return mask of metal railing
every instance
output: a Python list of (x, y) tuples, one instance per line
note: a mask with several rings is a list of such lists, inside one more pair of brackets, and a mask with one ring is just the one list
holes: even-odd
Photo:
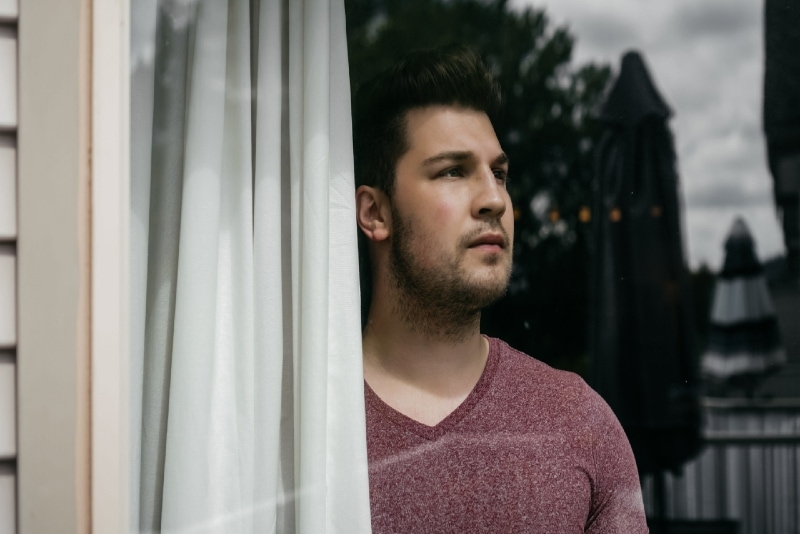
[[(747, 399), (710, 399), (703, 399), (705, 448), (698, 456), (684, 466), (682, 474), (666, 474), (666, 517), (670, 519), (691, 520), (735, 520), (739, 525), (739, 534), (800, 534), (800, 399), (751, 400)], [(654, 507), (653, 477), (645, 477), (642, 482), (646, 508), (651, 512)]]

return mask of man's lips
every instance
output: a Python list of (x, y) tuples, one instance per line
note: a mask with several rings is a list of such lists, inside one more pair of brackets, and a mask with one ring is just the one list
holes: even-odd
[(498, 233), (486, 233), (488, 234), (483, 234), (470, 242), (468, 246), (470, 248), (475, 248), (484, 246), (489, 247), (507, 248), (506, 238), (502, 234)]

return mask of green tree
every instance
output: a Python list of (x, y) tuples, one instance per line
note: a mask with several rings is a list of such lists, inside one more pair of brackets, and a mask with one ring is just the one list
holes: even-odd
[(496, 127), (498, 137), (511, 162), (509, 189), (515, 208), (515, 267), (508, 295), (484, 314), (484, 331), (502, 337), (516, 347), (554, 365), (583, 372), (585, 365), (587, 321), (587, 225), (580, 221), (581, 207), (590, 205), (593, 151), (600, 129), (590, 118), (610, 78), (609, 66), (590, 64), (578, 67), (570, 63), (574, 39), (566, 27), (552, 26), (543, 10), (530, 7), (513, 11), (504, 0), (345, 0), (351, 80), (354, 95), (358, 85), (388, 67), (397, 57), (412, 49), (463, 43), (477, 50), (493, 69), (504, 91), (505, 115)]

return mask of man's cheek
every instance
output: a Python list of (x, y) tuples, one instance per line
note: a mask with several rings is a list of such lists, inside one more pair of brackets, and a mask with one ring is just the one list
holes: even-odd
[(452, 220), (455, 215), (457, 207), (457, 203), (452, 201), (452, 198), (445, 197), (438, 203), (434, 212), (436, 219), (434, 222), (437, 228), (443, 231), (448, 223)]

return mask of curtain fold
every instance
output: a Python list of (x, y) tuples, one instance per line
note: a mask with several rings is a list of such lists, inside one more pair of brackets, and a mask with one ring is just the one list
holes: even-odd
[(370, 532), (364, 412), (349, 90), (343, 3), (339, 0), (197, 0), (163, 0), (132, 5), (133, 18), (151, 31), (133, 32), (132, 54), (152, 46), (151, 62), (133, 62), (132, 154), (142, 158), (132, 172), (132, 369), (132, 474), (132, 532)]
[(130, 531), (139, 531), (140, 490), (149, 483), (141, 468), (142, 450), (143, 389), (146, 301), (150, 191), (154, 87), (154, 51), (156, 28), (156, 0), (141, 0), (131, 12), (131, 195), (130, 240), (131, 244), (130, 265), (131, 288), (130, 340), (131, 344), (130, 393), (130, 439), (131, 469), (130, 478), (133, 482), (130, 493), (129, 508), (131, 512)]

